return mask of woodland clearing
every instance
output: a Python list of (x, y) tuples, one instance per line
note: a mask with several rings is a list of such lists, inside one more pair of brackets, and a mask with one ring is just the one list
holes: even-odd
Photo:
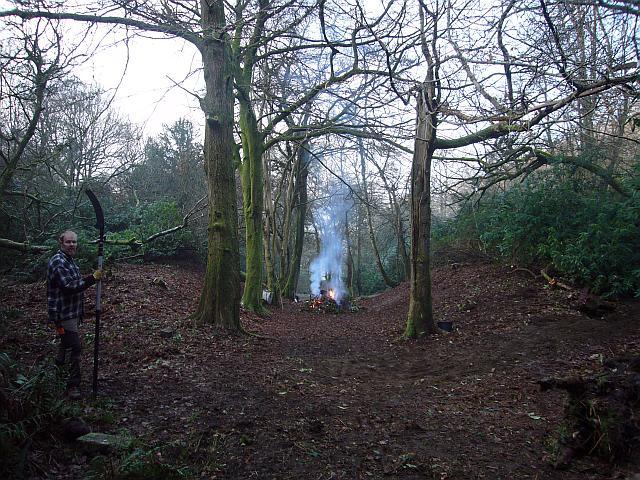
[[(303, 311), (301, 302), (272, 307), (269, 317), (242, 313), (243, 326), (252, 335), (230, 336), (204, 327), (195, 328), (187, 317), (197, 304), (203, 271), (183, 265), (117, 265), (104, 281), (99, 398), (91, 401), (92, 327), (93, 301), (88, 294), (85, 333), (83, 410), (93, 431), (126, 434), (152, 449), (157, 461), (179, 466), (195, 478), (244, 479), (473, 479), (592, 479), (629, 478), (640, 471), (640, 464), (632, 460), (615, 466), (593, 457), (576, 458), (565, 471), (551, 466), (555, 439), (563, 416), (567, 394), (557, 390), (541, 392), (538, 382), (547, 377), (591, 376), (599, 370), (604, 359), (640, 355), (639, 301), (616, 302), (614, 311), (588, 315), (579, 309), (579, 292), (550, 288), (545, 280), (508, 266), (474, 262), (439, 266), (433, 272), (434, 309), (437, 320), (453, 321), (455, 331), (409, 341), (400, 339), (405, 326), (409, 297), (408, 284), (357, 301), (357, 313), (327, 314)], [(0, 299), (5, 310), (11, 311), (1, 332), (0, 347), (26, 366), (52, 360), (55, 344), (53, 332), (46, 324), (46, 288), (43, 283), (15, 284), (3, 278)], [(33, 442), (28, 459), (40, 478), (86, 478), (93, 462), (90, 456), (48, 434), (45, 441)], [(95, 415), (96, 409), (109, 411), (110, 415)]]

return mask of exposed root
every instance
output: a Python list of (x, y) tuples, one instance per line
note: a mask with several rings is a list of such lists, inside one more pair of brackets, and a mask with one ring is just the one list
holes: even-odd
[(554, 388), (568, 391), (569, 399), (565, 409), (565, 420), (560, 430), (563, 432), (556, 441), (557, 446), (555, 467), (560, 469), (568, 467), (576, 456), (596, 456), (611, 462), (615, 462), (636, 456), (640, 445), (640, 356), (630, 359), (618, 359), (605, 362), (601, 373), (592, 377), (580, 378), (556, 378), (546, 379), (539, 382), (543, 391)]

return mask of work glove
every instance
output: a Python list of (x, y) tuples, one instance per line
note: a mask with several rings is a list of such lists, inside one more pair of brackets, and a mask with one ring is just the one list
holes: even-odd
[(54, 327), (58, 335), (63, 335), (65, 334), (65, 330), (62, 326), (60, 322), (55, 322), (54, 325)]
[(101, 269), (94, 271), (92, 275), (95, 281), (99, 281), (102, 279), (103, 275), (103, 270)]

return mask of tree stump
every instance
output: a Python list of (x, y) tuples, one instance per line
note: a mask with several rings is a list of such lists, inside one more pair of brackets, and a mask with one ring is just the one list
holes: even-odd
[(563, 389), (570, 395), (565, 410), (565, 418), (560, 430), (562, 432), (557, 440), (558, 450), (554, 466), (559, 469), (568, 467), (574, 458), (586, 455), (593, 455), (610, 462), (619, 462), (632, 457), (636, 454), (640, 445), (640, 357), (611, 359), (603, 363), (602, 372), (593, 376), (582, 378), (553, 378), (540, 381), (542, 392), (553, 388)]

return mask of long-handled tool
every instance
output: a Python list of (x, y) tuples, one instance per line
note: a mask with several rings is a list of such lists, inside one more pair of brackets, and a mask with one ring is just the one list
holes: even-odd
[[(102, 281), (98, 280), (96, 287), (96, 303), (95, 310), (96, 314), (95, 323), (94, 354), (93, 379), (92, 392), (95, 399), (97, 395), (99, 352), (100, 327), (101, 305), (101, 299)], [(98, 269), (101, 270), (103, 266), (104, 240), (104, 216), (102, 208), (96, 196), (90, 189), (86, 189), (85, 192), (92, 204), (95, 212), (97, 222), (96, 226), (99, 230), (98, 249)]]

